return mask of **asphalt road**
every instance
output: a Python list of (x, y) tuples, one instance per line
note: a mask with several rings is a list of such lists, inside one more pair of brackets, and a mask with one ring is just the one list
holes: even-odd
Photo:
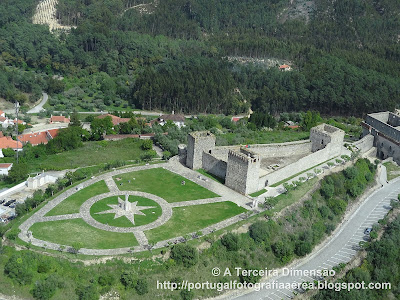
[(28, 111), (27, 112), (28, 114), (37, 113), (38, 113), (43, 110), (43, 107), (46, 102), (47, 102), (48, 98), (48, 97), (47, 93), (43, 92), (42, 95), (43, 95), (43, 99), (42, 100), (39, 104)]
[[(386, 215), (390, 209), (390, 203), (392, 199), (397, 199), (397, 196), (400, 192), (400, 176), (389, 183), (383, 182), (383, 187), (371, 194), (345, 222), (333, 238), (318, 251), (293, 268), (293, 270), (315, 270), (330, 269), (340, 263), (345, 263), (349, 262), (359, 249), (359, 241), (368, 241), (368, 235), (364, 234), (364, 230), (376, 223)], [(244, 299), (249, 300), (268, 299), (272, 300), (285, 299), (291, 299), (294, 295), (292, 289), (264, 289), (241, 295), (231, 295), (226, 297), (226, 299)], [(266, 282), (291, 283), (312, 282), (317, 278), (309, 276), (277, 276)], [(386, 170), (382, 167), (382, 174), (386, 175)], [(381, 180), (386, 176), (380, 176)]]

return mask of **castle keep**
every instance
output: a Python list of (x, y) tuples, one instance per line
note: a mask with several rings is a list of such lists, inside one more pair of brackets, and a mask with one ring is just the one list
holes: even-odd
[(266, 186), (276, 183), (293, 175), (313, 167), (328, 160), (340, 155), (342, 150), (344, 135), (343, 131), (335, 127), (326, 124), (322, 124), (311, 129), (309, 140), (277, 144), (261, 144), (245, 146), (227, 146), (215, 147), (215, 136), (210, 132), (206, 131), (189, 133), (186, 156), (186, 166), (192, 169), (204, 169), (208, 172), (225, 180), (225, 185), (243, 194), (249, 194), (260, 190)]

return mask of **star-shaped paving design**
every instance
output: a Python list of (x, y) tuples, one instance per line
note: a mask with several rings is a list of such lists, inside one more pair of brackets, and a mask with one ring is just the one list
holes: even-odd
[(138, 202), (138, 201), (133, 202), (129, 202), (128, 199), (128, 194), (124, 202), (119, 196), (118, 199), (118, 204), (107, 204), (111, 209), (106, 211), (95, 213), (98, 214), (104, 214), (113, 213), (115, 214), (114, 219), (120, 218), (120, 217), (124, 216), (135, 226), (134, 215), (147, 215), (142, 212), (142, 210), (153, 208), (157, 208), (154, 206), (137, 206)]

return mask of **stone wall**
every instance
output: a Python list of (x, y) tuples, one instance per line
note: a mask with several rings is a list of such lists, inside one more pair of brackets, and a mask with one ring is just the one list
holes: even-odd
[(275, 157), (289, 157), (295, 155), (303, 155), (311, 153), (311, 145), (312, 145), (310, 140), (306, 140), (302, 141), (292, 142), (287, 143), (267, 144), (262, 144), (250, 145), (250, 150), (262, 156)]
[(186, 161), (186, 166), (192, 169), (197, 169), (202, 168), (202, 157), (203, 151), (208, 152), (215, 148), (215, 136), (211, 132), (207, 131), (200, 132), (193, 132), (188, 134), (187, 156)]
[(335, 155), (335, 153), (340, 152), (343, 144), (344, 136), (345, 135), (344, 131), (337, 128), (333, 126), (326, 124), (322, 124), (311, 128), (310, 133), (310, 139), (312, 143), (312, 152), (315, 152), (325, 148), (329, 143), (330, 147), (331, 155)]
[(293, 175), (298, 173), (314, 167), (336, 156), (340, 155), (340, 152), (339, 152), (332, 156), (332, 152), (329, 146), (326, 148), (310, 154), (289, 165), (261, 177), (260, 176), (258, 188), (259, 190), (263, 188), (267, 185), (272, 185)]
[(382, 136), (377, 136), (376, 142), (377, 152), (377, 156), (381, 159), (387, 159), (388, 157), (392, 157), (394, 161), (398, 164), (400, 164), (400, 148), (398, 145)]
[(225, 179), (226, 174), (227, 170), (227, 164), (226, 162), (215, 157), (211, 154), (204, 152), (203, 151), (202, 161), (202, 165), (203, 169), (212, 174), (223, 179)]
[(361, 154), (363, 154), (367, 152), (373, 147), (374, 141), (374, 136), (370, 135), (372, 134), (368, 134), (358, 141), (353, 143), (353, 145), (357, 147), (357, 149), (359, 149)]

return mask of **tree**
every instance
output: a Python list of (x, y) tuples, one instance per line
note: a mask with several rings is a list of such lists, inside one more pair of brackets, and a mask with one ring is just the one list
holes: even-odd
[(136, 292), (140, 295), (144, 295), (144, 294), (148, 293), (148, 284), (146, 279), (144, 278), (140, 278), (136, 281), (135, 288)]
[(249, 228), (249, 233), (251, 238), (257, 242), (259, 243), (266, 242), (268, 241), (272, 233), (271, 228), (272, 230), (272, 225), (271, 227), (273, 221), (267, 221), (269, 222), (263, 221), (256, 221), (256, 222), (252, 224)]
[(179, 244), (174, 246), (171, 250), (171, 258), (177, 262), (177, 263), (181, 264), (186, 267), (190, 267), (195, 265), (198, 261), (198, 253), (197, 249), (189, 245), (185, 244)]
[(13, 149), (9, 148), (6, 148), (2, 149), (2, 150), (4, 157), (14, 157), (15, 155), (15, 151)]
[(28, 176), (28, 165), (24, 163), (17, 163), (19, 164), (14, 163), (10, 171), (9, 172), (7, 179), (8, 182), (12, 183), (16, 183), (21, 181), (27, 178)]
[(98, 140), (102, 139), (103, 135), (106, 134), (110, 134), (112, 131), (113, 126), (112, 119), (110, 116), (108, 116), (104, 118), (94, 118), (90, 125), (92, 137), (94, 140)]
[(79, 115), (77, 111), (75, 111), (71, 114), (69, 126), (81, 127), (81, 121), (80, 123)]
[(121, 274), (120, 281), (125, 288), (127, 289), (134, 288), (135, 286), (135, 282), (133, 273), (129, 272), (125, 272)]
[(152, 150), (153, 143), (152, 140), (148, 139), (149, 140), (142, 140), (141, 145), (141, 149), (146, 151), (148, 150)]
[(228, 251), (237, 251), (239, 248), (239, 244), (238, 246), (239, 241), (238, 236), (232, 233), (226, 233), (221, 239), (221, 243), (225, 246)]

